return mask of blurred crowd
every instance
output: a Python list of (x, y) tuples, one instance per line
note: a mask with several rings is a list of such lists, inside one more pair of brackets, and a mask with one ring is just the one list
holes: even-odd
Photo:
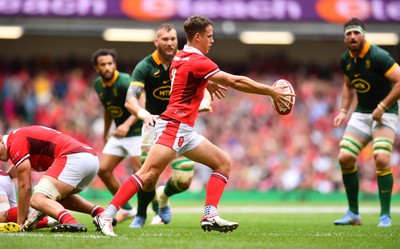
[[(343, 77), (337, 65), (323, 66), (315, 64), (297, 64), (284, 57), (280, 56), (276, 58), (263, 58), (256, 61), (231, 64), (227, 63), (219, 63), (221, 69), (232, 73), (246, 75), (258, 81), (271, 85), (277, 79), (284, 78), (292, 83), (297, 95), (294, 110), (288, 115), (282, 116), (276, 113), (271, 106), (269, 97), (247, 94), (228, 89), (225, 99), (213, 101), (213, 113), (200, 114), (196, 124), (196, 129), (228, 154), (232, 162), (232, 168), (227, 188), (232, 189), (265, 191), (272, 190), (290, 191), (300, 189), (329, 193), (343, 189), (340, 168), (337, 161), (338, 145), (344, 132), (343, 128), (334, 128), (332, 124), (340, 106)], [(0, 133), (5, 134), (18, 127), (33, 124), (39, 124), (59, 130), (76, 138), (92, 146), (100, 153), (103, 145), (103, 109), (93, 88), (93, 83), (97, 75), (89, 61), (71, 58), (58, 60), (42, 58), (36, 58), (31, 60), (1, 61), (0, 66)], [(360, 187), (363, 192), (373, 194), (377, 192), (375, 168), (372, 158), (372, 149), (369, 145), (359, 156)], [(400, 138), (395, 144), (392, 160), (393, 171), (395, 179), (394, 193), (399, 192), (400, 180)], [(210, 172), (204, 166), (197, 165), (192, 188), (198, 190), (203, 188)], [(131, 174), (128, 163), (123, 161), (115, 172), (121, 179)], [(118, 62), (119, 70), (130, 74), (136, 62)], [(105, 188), (97, 177), (92, 184), (92, 188)], [(169, 173), (168, 169), (161, 180), (167, 179)], [(0, 167), (8, 168), (3, 162)]]

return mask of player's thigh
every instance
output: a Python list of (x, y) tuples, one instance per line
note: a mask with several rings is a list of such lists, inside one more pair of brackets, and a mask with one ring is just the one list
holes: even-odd
[(120, 156), (109, 154), (102, 153), (100, 156), (99, 161), (99, 168), (100, 172), (109, 171), (113, 171), (114, 169), (124, 158)]
[(229, 159), (223, 151), (218, 147), (210, 142), (208, 139), (204, 138), (198, 146), (182, 155), (194, 161), (205, 165), (215, 170), (216, 169), (223, 167), (229, 167), (230, 163)]
[(150, 150), (145, 162), (141, 168), (138, 172), (139, 175), (151, 173), (151, 177), (155, 175), (154, 174), (158, 177), (169, 163), (172, 159), (174, 159), (176, 155), (176, 151), (169, 147), (164, 145), (158, 144), (154, 144)]

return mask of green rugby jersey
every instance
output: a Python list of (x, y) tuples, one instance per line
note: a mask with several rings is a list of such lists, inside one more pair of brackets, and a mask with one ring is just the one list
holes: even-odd
[[(126, 94), (130, 84), (130, 74), (122, 73), (115, 71), (113, 79), (109, 82), (105, 83), (100, 76), (95, 80), (94, 87), (104, 108), (109, 111), (117, 127), (124, 122), (130, 117), (131, 113), (125, 108), (125, 104)], [(137, 136), (141, 135), (142, 121), (138, 121), (132, 126), (126, 136), (127, 137)]]
[[(398, 65), (389, 54), (388, 52), (382, 49), (377, 46), (366, 43), (359, 57), (355, 57), (348, 49), (342, 56), (341, 61), (341, 67), (344, 74), (349, 80), (352, 86), (356, 91), (358, 102), (355, 111), (363, 113), (372, 113), (377, 106), (390, 92), (393, 86), (392, 82), (385, 77), (393, 71)], [(389, 107), (389, 108), (386, 112), (398, 114), (398, 104), (396, 103)]]
[(158, 57), (156, 51), (147, 56), (142, 60), (138, 63), (133, 71), (131, 79), (131, 84), (135, 84), (143, 87), (146, 93), (146, 110), (152, 114), (159, 115), (164, 112), (169, 102), (171, 86), (171, 83), (169, 75), (169, 67), (165, 69), (161, 61)]

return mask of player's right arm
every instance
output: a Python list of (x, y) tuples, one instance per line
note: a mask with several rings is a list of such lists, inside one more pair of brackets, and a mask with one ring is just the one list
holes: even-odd
[(335, 117), (333, 123), (335, 127), (339, 127), (342, 123), (346, 116), (352, 104), (356, 94), (354, 89), (351, 85), (349, 78), (345, 76), (344, 82), (342, 90), (342, 99), (341, 106), (339, 114)]
[(22, 163), (18, 165), (16, 169), (17, 173), (18, 185), (18, 214), (17, 223), (22, 227), (27, 217), (29, 208), (29, 203), (31, 196), (31, 165), (29, 159), (25, 159)]
[(144, 125), (149, 126), (153, 126), (158, 117), (158, 115), (153, 115), (151, 114), (144, 108), (141, 106), (145, 106), (144, 99), (144, 84), (139, 82), (131, 82), (131, 83), (128, 89), (125, 102), (125, 107), (134, 115), (138, 118), (144, 121)]

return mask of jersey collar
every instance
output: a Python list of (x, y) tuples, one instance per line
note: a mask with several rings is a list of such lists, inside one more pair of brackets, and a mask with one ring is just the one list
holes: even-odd
[(162, 64), (162, 62), (158, 55), (157, 50), (156, 50), (152, 53), (152, 57), (156, 63), (158, 65)]
[(115, 82), (119, 75), (119, 71), (117, 69), (116, 71), (115, 69), (113, 78), (109, 81), (105, 82), (102, 78), (101, 80), (103, 87), (109, 86), (108, 87), (112, 86)]
[[(358, 56), (358, 58), (363, 58), (369, 50), (371, 46), (371, 44), (370, 43), (366, 41), (364, 46), (361, 52)], [(350, 50), (349, 53), (351, 58), (355, 58), (356, 57)]]
[(187, 45), (184, 45), (183, 51), (192, 53), (196, 53), (202, 55), (204, 55), (201, 51), (194, 47), (190, 46), (186, 44)]

